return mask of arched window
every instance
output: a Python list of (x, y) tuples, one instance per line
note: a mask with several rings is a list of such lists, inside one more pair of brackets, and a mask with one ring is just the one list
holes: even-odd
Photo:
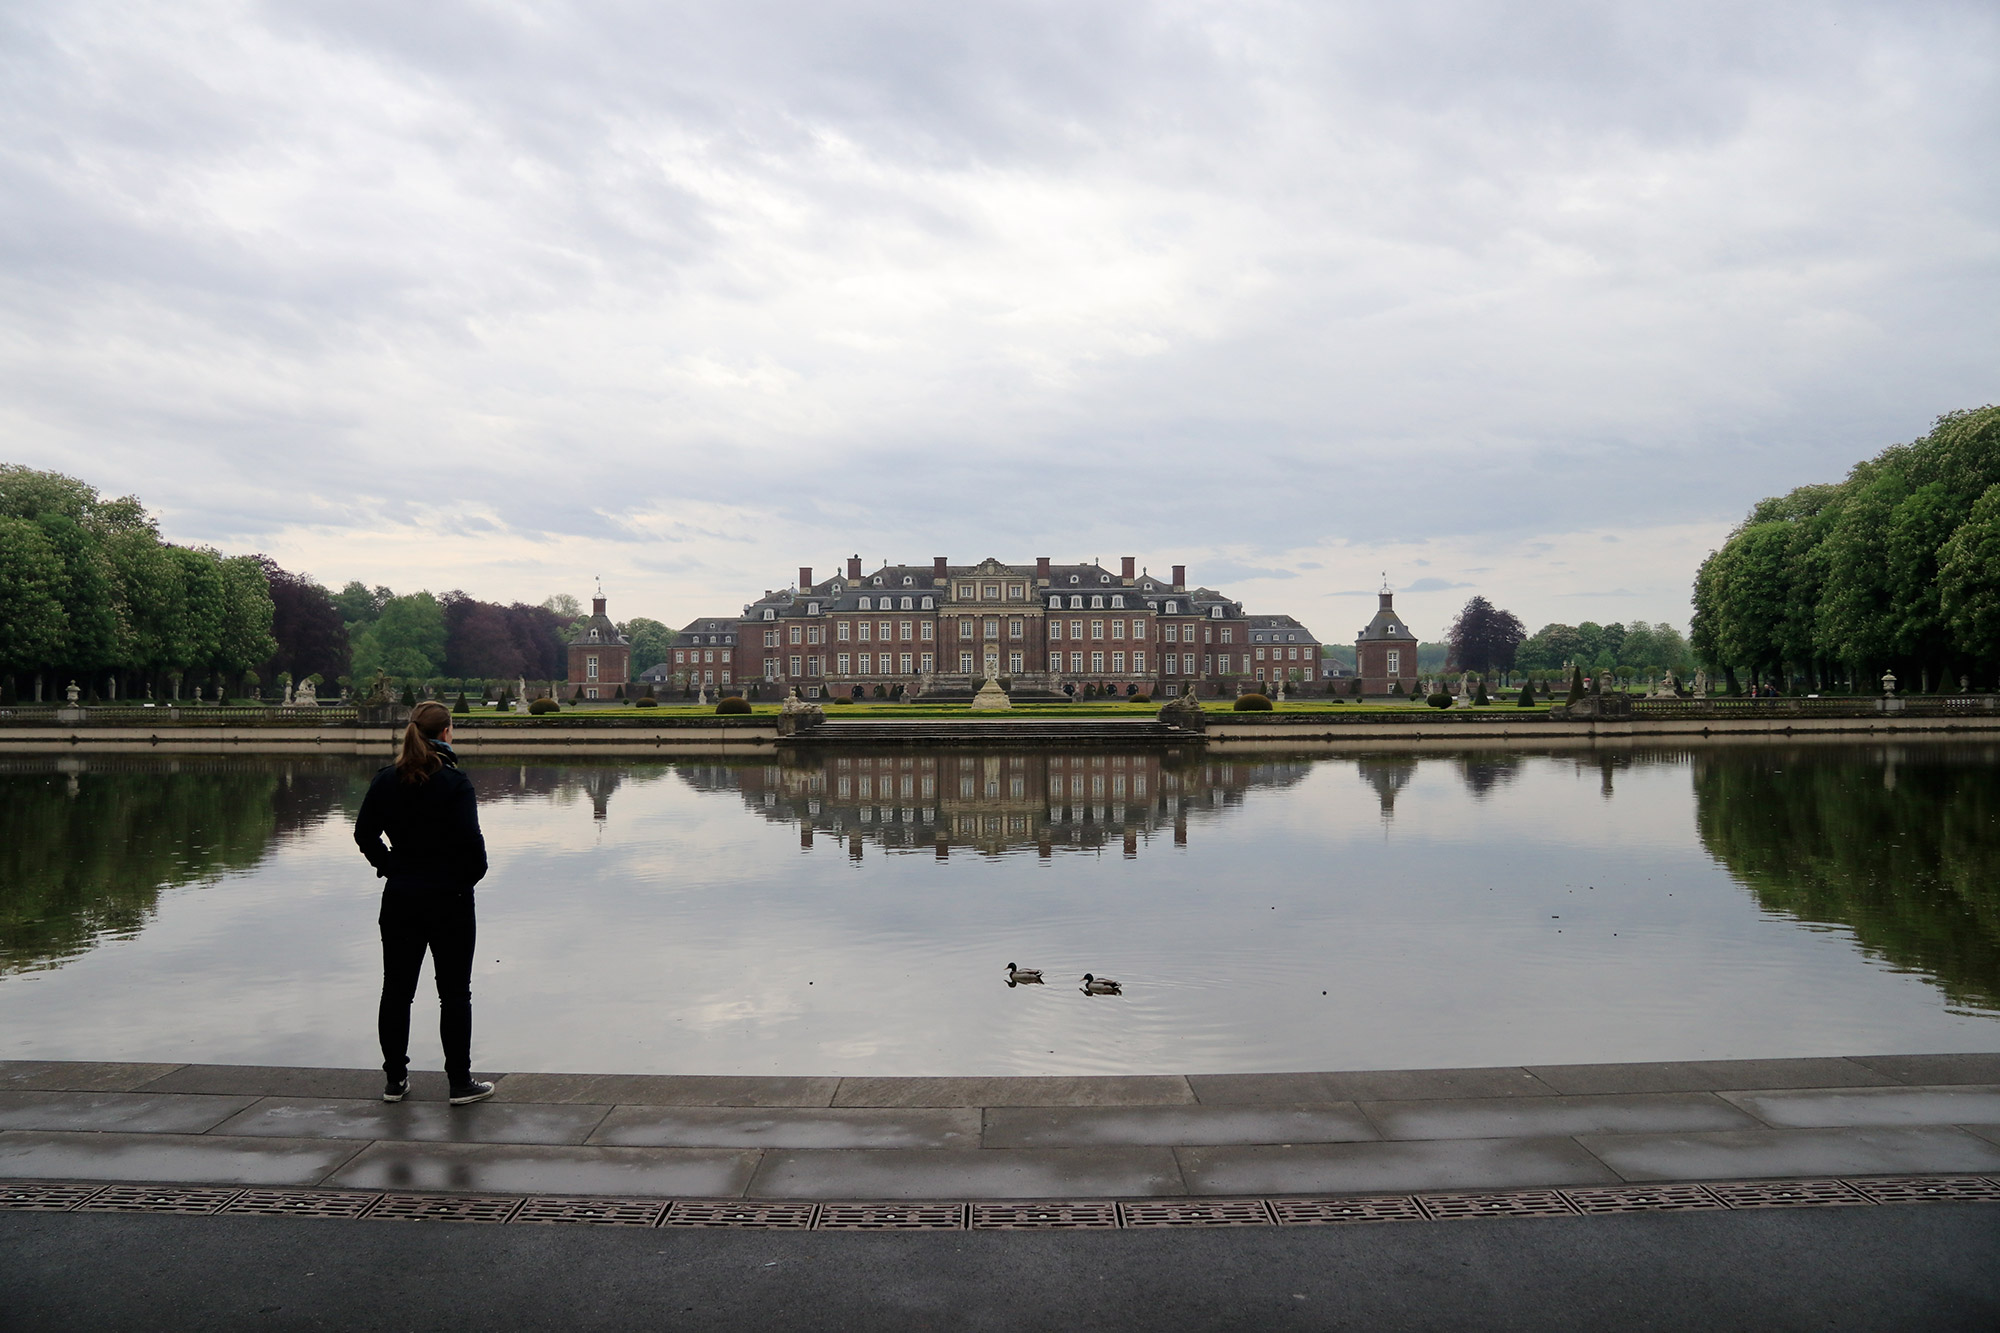
[(766, 608), (763, 612), (763, 620), (770, 621), (775, 618), (775, 614), (774, 610), (770, 608)]
[(859, 600), (859, 609), (866, 611), (872, 609), (872, 598), (868, 596), (862, 596)]
[(922, 609), (929, 610), (934, 608), (934, 599), (930, 596), (924, 596), (921, 602)]
[(1090, 600), (1091, 609), (1102, 609), (1104, 605), (1104, 599), (1102, 595), (1093, 595)]
[(1060, 595), (1056, 595), (1050, 597), (1050, 609), (1062, 610), (1062, 599)]
[(809, 615), (818, 615), (821, 605), (817, 602), (810, 602), (807, 607)]
[(1113, 609), (1122, 609), (1124, 605), (1123, 595), (1113, 595), (1111, 599), (1111, 605)]
[[(905, 610), (909, 610), (913, 609), (913, 600), (910, 596), (905, 596), (900, 599), (900, 609)], [(908, 584), (910, 580), (906, 578), (904, 583)]]
[(1071, 609), (1082, 609), (1084, 604), (1082, 595), (1072, 595), (1070, 602)]
[(1167, 614), (1178, 614), (1178, 606), (1176, 601), (1168, 601), (1166, 604), (1166, 610)]

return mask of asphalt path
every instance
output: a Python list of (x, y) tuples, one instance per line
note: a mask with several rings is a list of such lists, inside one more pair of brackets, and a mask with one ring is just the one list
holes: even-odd
[(1951, 1330), (2000, 1328), (2000, 1206), (1976, 1203), (1283, 1228), (1103, 1232), (836, 1234), (136, 1215), (0, 1213), (0, 1327), (9, 1330), (598, 1330), (966, 1330), (1071, 1327), (1097, 1332), (1222, 1329)]

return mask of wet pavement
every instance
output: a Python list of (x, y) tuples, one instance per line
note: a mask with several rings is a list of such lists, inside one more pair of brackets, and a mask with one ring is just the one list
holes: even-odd
[(400, 1190), (764, 1199), (893, 1199), (1152, 1198), (1470, 1189), (1530, 1189), (1646, 1182), (1935, 1173), (2000, 1173), (2000, 1054), (1409, 1071), (1037, 1078), (774, 1078), (500, 1073), (494, 1100), (452, 1109), (437, 1075), (416, 1075), (411, 1101), (384, 1105), (375, 1070), (42, 1062), (0, 1062), (0, 1179), (201, 1183)]

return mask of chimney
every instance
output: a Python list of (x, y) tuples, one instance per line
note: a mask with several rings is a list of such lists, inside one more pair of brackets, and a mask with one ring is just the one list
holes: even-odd
[(1172, 587), (1177, 591), (1184, 590), (1186, 583), (1185, 573), (1187, 568), (1183, 565), (1173, 565), (1172, 570)]
[(935, 584), (941, 587), (946, 584), (948, 577), (948, 564), (947, 557), (937, 555), (934, 559), (934, 566), (933, 575)]
[(851, 581), (858, 581), (861, 577), (861, 561), (858, 554), (849, 558), (847, 562), (847, 578)]
[(606, 599), (601, 596), (592, 599), (592, 613), (596, 616), (602, 616), (606, 614)]
[(799, 571), (799, 577), (798, 586), (801, 591), (806, 591), (811, 589), (813, 583), (811, 566), (800, 566)]
[(1136, 558), (1131, 556), (1122, 557), (1121, 579), (1124, 585), (1131, 586), (1135, 581)]
[(1044, 556), (1037, 558), (1037, 581), (1040, 586), (1048, 586), (1051, 581), (1051, 557)]

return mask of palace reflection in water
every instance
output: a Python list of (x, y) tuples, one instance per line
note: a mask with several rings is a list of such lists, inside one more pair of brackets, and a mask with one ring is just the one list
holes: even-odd
[(891, 850), (929, 848), (946, 860), (954, 848), (990, 855), (1032, 848), (1045, 858), (1062, 848), (1098, 850), (1116, 843), (1128, 857), (1169, 831), (1174, 845), (1188, 844), (1190, 814), (1238, 805), (1252, 788), (1292, 786), (1303, 779), (1314, 761), (1218, 762), (1157, 750), (1065, 752), (851, 751), (807, 756), (801, 763), (683, 769), (686, 779), (708, 790), (737, 790), (750, 808), (773, 822), (797, 825), (803, 847), (823, 835), (842, 842), (856, 859), (870, 843)]

